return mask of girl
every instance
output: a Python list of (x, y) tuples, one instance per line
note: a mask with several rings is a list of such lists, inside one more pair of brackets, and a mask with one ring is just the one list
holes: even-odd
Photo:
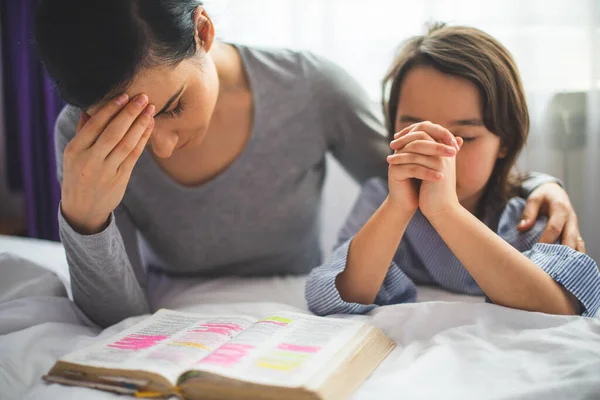
[[(390, 84), (389, 102), (385, 106), (394, 154), (388, 156), (389, 170), (388, 183), (379, 177), (368, 181), (340, 235), (339, 247), (325, 264), (313, 270), (308, 278), (306, 292), (309, 308), (317, 314), (348, 313), (365, 313), (377, 306), (415, 301), (416, 284), (436, 285), (451, 291), (475, 295), (485, 294), (488, 300), (507, 307), (557, 314), (580, 314), (593, 317), (600, 307), (600, 275), (594, 261), (584, 254), (561, 245), (535, 244), (544, 229), (545, 220), (539, 219), (531, 231), (522, 234), (516, 229), (526, 201), (514, 195), (518, 186), (511, 171), (528, 135), (529, 121), (525, 97), (516, 66), (508, 51), (491, 36), (473, 28), (437, 26), (425, 36), (410, 39), (400, 52), (384, 81), (384, 90)], [(450, 133), (456, 139), (449, 145), (439, 140)]]
[[(282, 50), (267, 50), (215, 42), (214, 26), (199, 0), (40, 0), (34, 33), (41, 58), (68, 106), (59, 117), (56, 126), (57, 175), (62, 185), (62, 201), (58, 214), (61, 236), (68, 260), (74, 300), (92, 320), (103, 326), (150, 311), (145, 266), (172, 275), (220, 276), (239, 275), (304, 274), (321, 262), (319, 239), (319, 213), (326, 154), (329, 150), (354, 177), (361, 182), (372, 176), (386, 176), (384, 127), (375, 109), (368, 104), (363, 90), (340, 68), (312, 54)], [(576, 247), (577, 223), (565, 193), (554, 182), (536, 190), (534, 208), (544, 197), (560, 232), (565, 225), (564, 240)], [(553, 178), (531, 179), (524, 188), (528, 194), (539, 184)]]

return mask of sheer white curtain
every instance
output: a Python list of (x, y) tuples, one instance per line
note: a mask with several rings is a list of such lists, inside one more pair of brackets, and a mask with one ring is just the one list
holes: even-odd
[[(372, 0), (368, 2), (355, 0), (206, 0), (206, 6), (215, 21), (218, 36), (227, 41), (261, 46), (306, 49), (325, 55), (345, 68), (366, 88), (374, 101), (379, 100), (379, 83), (391, 59), (394, 49), (407, 37), (422, 33), (426, 22), (441, 21), (478, 27), (495, 36), (512, 52), (518, 63), (527, 93), (532, 121), (529, 143), (519, 162), (521, 169), (547, 172), (563, 180), (579, 215), (581, 227), (590, 255), (600, 261), (600, 161), (600, 95), (600, 0), (497, 0), (493, 2), (482, 2), (478, 0)], [(329, 251), (335, 235), (357, 193), (355, 185), (332, 162), (325, 194), (324, 225), (324, 248)]]

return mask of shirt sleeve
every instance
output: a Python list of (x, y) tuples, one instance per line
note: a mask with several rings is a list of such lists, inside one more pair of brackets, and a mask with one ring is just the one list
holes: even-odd
[(523, 180), (521, 184), (521, 197), (528, 198), (540, 185), (548, 183), (556, 183), (563, 187), (563, 183), (558, 179), (549, 175), (543, 173), (535, 172), (530, 172)]
[(500, 219), (498, 234), (520, 251), (569, 292), (578, 299), (582, 307), (580, 307), (581, 315), (591, 317), (596, 316), (600, 307), (600, 274), (596, 262), (585, 254), (559, 244), (549, 244), (537, 243), (543, 232), (547, 221), (546, 217), (538, 220), (529, 232), (519, 232), (516, 227), (526, 203), (522, 198), (514, 198), (509, 201)]
[(361, 314), (366, 313), (378, 306), (408, 302), (414, 302), (416, 298), (416, 286), (402, 271), (395, 263), (391, 265), (373, 304), (350, 303), (343, 300), (340, 295), (335, 282), (338, 275), (344, 271), (346, 264), (350, 245), (353, 238), (387, 197), (387, 187), (382, 179), (376, 177), (365, 184), (349, 217), (340, 232), (338, 247), (324, 264), (312, 270), (308, 277), (305, 293), (309, 309), (317, 315), (326, 315), (342, 313)]
[[(59, 206), (58, 215), (60, 237), (65, 249), (70, 274), (73, 297), (74, 301), (91, 320), (103, 327), (109, 326), (131, 316), (149, 313), (149, 307), (145, 290), (145, 272), (139, 257), (136, 230), (125, 208), (121, 205), (111, 214), (109, 224), (102, 232), (92, 235), (82, 235), (75, 231), (64, 218)], [(55, 127), (55, 138), (58, 180), (62, 185), (63, 154), (66, 144), (74, 137), (79, 116), (79, 110), (68, 105), (60, 114)]]
[(307, 72), (313, 96), (317, 102), (320, 112), (321, 123), (325, 128), (325, 138), (328, 149), (354, 179), (363, 184), (371, 177), (387, 177), (387, 166), (386, 156), (391, 153), (386, 135), (383, 115), (380, 105), (372, 100), (367, 93), (351, 75), (338, 65), (322, 57), (307, 52)]
[(582, 306), (580, 311), (582, 316), (593, 317), (597, 315), (600, 308), (600, 273), (596, 264), (593, 259), (586, 255), (568, 247), (556, 244), (546, 244), (538, 243), (530, 250), (523, 253), (550, 276), (555, 281), (561, 285), (569, 292), (578, 299)]

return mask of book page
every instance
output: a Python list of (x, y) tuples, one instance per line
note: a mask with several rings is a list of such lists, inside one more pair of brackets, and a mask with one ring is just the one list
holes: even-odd
[(174, 384), (181, 373), (189, 369), (204, 357), (253, 324), (254, 318), (239, 316), (225, 317), (203, 316), (159, 309), (153, 316), (108, 340), (83, 349), (61, 358), (62, 361), (102, 368), (137, 370), (153, 372), (163, 376)]
[[(204, 358), (195, 364), (195, 371), (205, 371), (236, 379), (271, 385), (294, 387), (304, 385), (340, 351), (344, 348), (363, 326), (363, 322), (330, 318), (325, 318), (290, 312), (283, 312), (258, 321)], [(185, 375), (186, 380), (195, 376), (193, 372)]]

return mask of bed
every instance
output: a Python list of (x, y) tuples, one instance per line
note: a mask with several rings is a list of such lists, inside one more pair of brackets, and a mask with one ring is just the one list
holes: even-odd
[[(566, 399), (600, 399), (600, 319), (552, 316), (513, 310), (484, 303), (481, 298), (456, 295), (430, 288), (419, 288), (419, 303), (382, 307), (365, 316), (343, 316), (364, 319), (383, 329), (398, 345), (396, 349), (354, 395), (354, 399)], [(60, 356), (116, 333), (141, 320), (146, 316), (133, 317), (104, 330), (94, 327), (69, 299), (67, 262), (60, 244), (28, 239), (0, 236), (0, 399), (80, 399), (103, 400), (123, 397), (93, 390), (45, 384), (40, 378)], [(151, 278), (156, 296), (152, 299), (153, 309), (162, 307), (214, 315), (243, 314), (259, 317), (278, 310), (307, 311), (303, 295), (304, 277), (279, 277), (255, 279), (226, 278), (213, 280), (189, 279), (176, 280), (157, 275)]]

